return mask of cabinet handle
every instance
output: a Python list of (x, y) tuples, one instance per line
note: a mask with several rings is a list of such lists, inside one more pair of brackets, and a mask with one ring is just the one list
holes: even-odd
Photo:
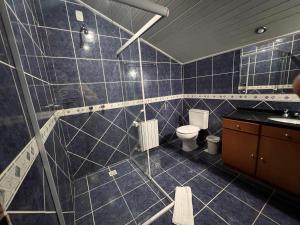
[(237, 124), (236, 126), (239, 130), (240, 129), (240, 125)]
[(259, 160), (264, 161), (264, 158), (262, 157), (259, 158), (261, 159)]
[(254, 159), (254, 154), (253, 153), (249, 156), (252, 156), (250, 157)]
[(285, 137), (289, 137), (289, 134), (287, 133), (285, 133)]

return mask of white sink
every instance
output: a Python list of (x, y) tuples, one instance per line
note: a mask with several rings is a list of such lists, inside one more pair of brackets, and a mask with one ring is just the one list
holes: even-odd
[(292, 124), (296, 124), (300, 125), (300, 119), (283, 118), (278, 117), (270, 117), (267, 119), (272, 120), (277, 122), (288, 123)]

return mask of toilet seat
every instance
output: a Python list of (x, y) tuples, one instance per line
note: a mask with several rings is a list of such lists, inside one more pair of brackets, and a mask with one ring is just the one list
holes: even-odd
[(186, 126), (182, 126), (176, 129), (177, 132), (183, 134), (189, 134), (198, 133), (199, 129), (200, 130), (198, 127), (191, 125), (184, 125)]

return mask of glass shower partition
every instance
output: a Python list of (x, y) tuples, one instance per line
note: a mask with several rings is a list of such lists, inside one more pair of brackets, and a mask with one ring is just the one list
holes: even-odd
[[(122, 87), (124, 99), (124, 101), (132, 103), (132, 105), (125, 107), (126, 126), (128, 134), (128, 144), (130, 159), (145, 173), (149, 175), (149, 159), (147, 151), (141, 151), (140, 143), (142, 142), (141, 137), (139, 137), (138, 129), (139, 123), (146, 121), (145, 112), (145, 106), (143, 100), (144, 99), (142, 83), (142, 69), (140, 59), (139, 40), (137, 40), (126, 48), (119, 57), (122, 83)], [(124, 39), (122, 45), (128, 40)]]

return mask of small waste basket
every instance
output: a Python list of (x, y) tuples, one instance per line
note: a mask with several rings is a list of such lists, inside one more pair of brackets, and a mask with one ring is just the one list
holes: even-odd
[(219, 144), (220, 140), (220, 137), (214, 136), (215, 135), (210, 135), (206, 138), (208, 145), (208, 153), (212, 154), (214, 155), (218, 153)]

